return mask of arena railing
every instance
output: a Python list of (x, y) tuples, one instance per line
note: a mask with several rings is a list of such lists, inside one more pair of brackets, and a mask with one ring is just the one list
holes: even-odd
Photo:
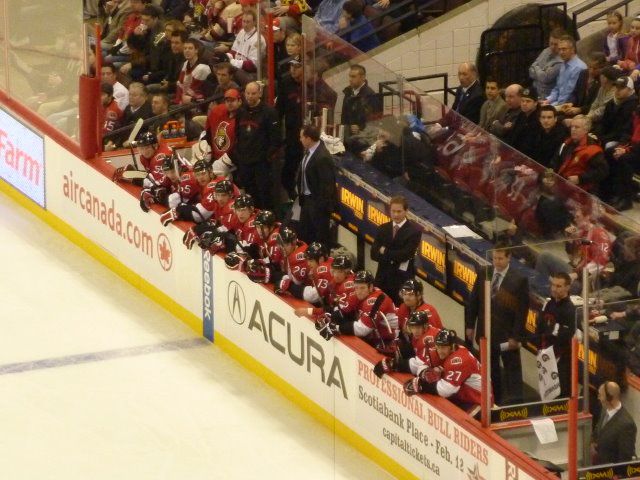
[(580, 20), (578, 19), (579, 15), (589, 12), (593, 7), (601, 7), (603, 1), (599, 0), (594, 0), (579, 7), (571, 12), (572, 17), (573, 27), (576, 32), (581, 28), (591, 23), (604, 17), (609, 13), (617, 10), (622, 7), (624, 7), (624, 16), (629, 16), (629, 4), (634, 0), (622, 0), (614, 4), (599, 10), (591, 15)]

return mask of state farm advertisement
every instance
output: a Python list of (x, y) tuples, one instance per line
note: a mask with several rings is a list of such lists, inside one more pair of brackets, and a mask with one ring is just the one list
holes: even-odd
[(380, 379), (372, 373), (373, 365), (348, 346), (335, 339), (328, 342), (321, 338), (310, 321), (296, 316), (288, 304), (265, 288), (250, 281), (244, 274), (227, 270), (219, 257), (213, 257), (214, 313), (215, 327), (217, 331), (288, 383), (415, 476), (421, 479), (493, 479), (524, 480), (533, 478), (488, 445), (489, 441), (480, 439), (420, 397), (406, 397), (399, 381), (387, 376)]
[(44, 139), (5, 111), (0, 108), (0, 177), (16, 188), (43, 208), (46, 208), (45, 191)]
[(129, 268), (198, 317), (202, 313), (201, 279), (197, 272), (201, 270), (201, 255), (199, 251), (189, 251), (182, 244), (183, 232), (174, 226), (163, 227), (159, 220), (159, 215), (154, 212), (144, 213), (140, 208), (137, 199), (119, 187), (101, 173), (68, 152), (47, 137), (47, 208), (55, 215), (105, 250)]

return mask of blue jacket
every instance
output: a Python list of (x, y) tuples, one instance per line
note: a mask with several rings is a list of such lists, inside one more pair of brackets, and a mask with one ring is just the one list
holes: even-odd
[(351, 20), (348, 28), (349, 32), (343, 35), (339, 32), (337, 32), (342, 38), (363, 52), (366, 52), (380, 45), (379, 39), (375, 33), (368, 35), (375, 30), (374, 29), (369, 20), (363, 15), (360, 16)]

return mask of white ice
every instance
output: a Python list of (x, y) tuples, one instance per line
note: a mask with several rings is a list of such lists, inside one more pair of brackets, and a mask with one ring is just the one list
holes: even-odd
[(5, 366), (81, 354), (160, 344), (199, 337), (189, 328), (24, 209), (0, 193), (0, 478), (10, 480), (91, 480), (276, 479), (389, 479), (387, 473), (251, 373), (245, 370), (217, 348), (207, 345), (175, 351), (155, 353), (8, 373)]

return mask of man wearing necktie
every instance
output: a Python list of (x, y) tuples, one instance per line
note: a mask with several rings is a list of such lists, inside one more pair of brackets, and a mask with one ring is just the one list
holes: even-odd
[(402, 302), (399, 293), (402, 286), (407, 280), (415, 279), (415, 268), (414, 259), (421, 237), (421, 230), (419, 226), (406, 218), (408, 210), (408, 203), (404, 197), (398, 196), (390, 200), (390, 213), (391, 221), (380, 225), (376, 234), (371, 250), (371, 259), (379, 263), (375, 279), (375, 285), (381, 289), (399, 306)]
[(632, 460), (635, 455), (635, 443), (637, 427), (629, 412), (622, 405), (620, 399), (620, 388), (618, 384), (612, 381), (606, 381), (598, 388), (598, 399), (602, 405), (600, 416), (593, 433), (591, 443), (591, 451), (593, 464), (602, 464), (626, 462)]
[[(523, 391), (522, 369), (520, 353), (520, 343), (523, 337), (529, 305), (529, 292), (528, 279), (510, 266), (511, 253), (506, 244), (499, 241), (491, 252), (493, 268), (490, 286), (491, 308), (491, 339), (490, 352), (492, 389), (496, 403), (500, 405), (519, 403), (522, 399)], [(482, 289), (484, 279), (483, 275), (478, 275), (474, 288), (465, 306), (465, 324), (467, 345), (473, 346), (474, 330), (476, 340), (484, 335), (484, 295)]]
[(296, 183), (298, 194), (298, 201), (301, 208), (300, 212), (299, 237), (308, 244), (316, 241), (328, 246), (332, 245), (330, 233), (330, 217), (336, 205), (337, 195), (335, 186), (336, 180), (335, 165), (331, 156), (324, 144), (320, 139), (320, 133), (317, 127), (310, 125), (304, 125), (300, 132), (300, 141), (305, 151), (296, 179)]

